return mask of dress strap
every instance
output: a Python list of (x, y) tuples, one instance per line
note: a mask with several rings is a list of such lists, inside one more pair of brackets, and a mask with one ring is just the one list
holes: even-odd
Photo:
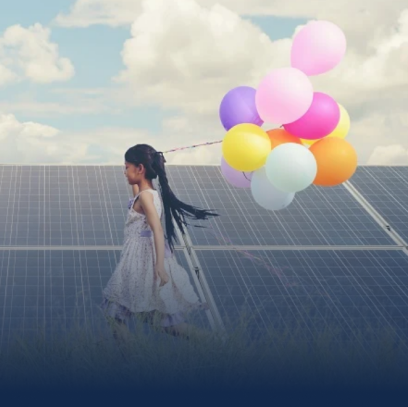
[[(157, 192), (156, 190), (152, 189), (146, 189), (142, 191), (141, 191), (135, 195), (135, 197), (129, 202), (131, 202), (130, 204), (130, 208), (128, 209), (133, 208), (133, 207), (136, 201), (139, 197), (142, 192), (147, 191), (153, 191)], [(161, 215), (163, 214), (163, 210), (162, 209), (162, 213)]]
[(135, 196), (133, 200), (133, 205), (134, 203), (142, 192), (147, 191), (156, 191), (153, 189), (146, 189), (142, 191), (139, 191)]

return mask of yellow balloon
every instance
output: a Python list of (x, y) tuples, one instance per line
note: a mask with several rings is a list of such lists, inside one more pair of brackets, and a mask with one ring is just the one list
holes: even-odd
[(245, 172), (251, 172), (260, 168), (265, 164), (267, 157), (271, 151), (271, 142), (267, 133), (258, 126), (253, 124), (244, 123), (235, 126), (228, 131), (223, 140), (222, 145), (222, 153), (225, 160), (233, 169)]
[[(343, 139), (346, 137), (349, 132), (350, 128), (350, 118), (348, 113), (344, 107), (342, 105), (338, 104), (338, 105), (340, 109), (340, 118), (339, 122), (337, 126), (333, 131), (333, 132), (328, 135), (323, 138), (327, 138), (332, 137)], [(311, 140), (301, 139), (302, 143), (306, 145), (312, 145), (322, 139)]]

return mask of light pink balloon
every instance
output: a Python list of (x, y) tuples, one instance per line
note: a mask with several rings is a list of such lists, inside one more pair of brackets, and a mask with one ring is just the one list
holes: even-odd
[(313, 86), (308, 77), (300, 70), (288, 67), (274, 70), (265, 76), (258, 87), (255, 98), (258, 113), (264, 122), (278, 123), (280, 124), (293, 122), (304, 115), (311, 105), (313, 98)]
[(332, 23), (327, 21), (315, 21), (308, 24), (298, 32), (293, 41), (291, 52), (291, 66), (300, 70), (309, 76), (318, 75), (326, 72), (332, 69), (339, 64), (345, 55), (347, 44), (346, 38), (343, 32), (339, 27)]

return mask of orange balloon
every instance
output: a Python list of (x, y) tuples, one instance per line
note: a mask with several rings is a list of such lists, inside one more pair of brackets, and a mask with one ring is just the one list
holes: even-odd
[(314, 185), (325, 186), (333, 186), (338, 185), (350, 179), (356, 170), (357, 166), (357, 155), (355, 150), (352, 145), (343, 139), (332, 137), (334, 138), (324, 138), (310, 146), (309, 150), (315, 157), (317, 164), (317, 174), (313, 183)]
[(266, 132), (268, 135), (271, 141), (272, 150), (279, 145), (286, 143), (295, 143), (303, 145), (302, 144), (301, 139), (287, 132), (286, 130), (282, 129), (273, 129)]

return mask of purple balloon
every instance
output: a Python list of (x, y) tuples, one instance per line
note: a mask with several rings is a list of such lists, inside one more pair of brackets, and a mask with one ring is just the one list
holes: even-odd
[(222, 156), (221, 165), (221, 170), (224, 177), (230, 184), (236, 187), (241, 188), (250, 188), (251, 182), (253, 172), (243, 172), (233, 169), (225, 160)]
[(238, 124), (248, 123), (260, 126), (264, 123), (258, 114), (255, 101), (256, 89), (246, 86), (240, 86), (231, 90), (224, 96), (219, 109), (219, 116), (224, 127), (227, 131)]

